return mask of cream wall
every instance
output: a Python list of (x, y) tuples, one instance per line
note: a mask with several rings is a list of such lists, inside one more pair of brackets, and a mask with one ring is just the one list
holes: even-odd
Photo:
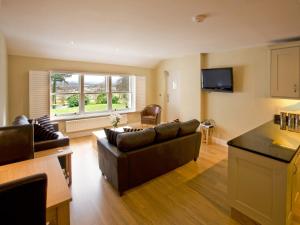
[(5, 126), (7, 121), (7, 53), (5, 39), (3, 34), (1, 32), (0, 34), (0, 126)]
[(228, 140), (245, 132), (263, 123), (272, 119), (274, 113), (278, 113), (282, 107), (295, 104), (299, 102), (298, 100), (277, 99), (269, 97), (270, 88), (269, 65), (269, 51), (267, 47), (246, 49), (228, 52), (205, 54), (203, 62), (203, 68), (224, 67), (233, 67), (234, 73), (234, 93), (219, 93), (215, 92), (207, 93), (203, 92), (202, 99), (203, 116), (207, 119), (215, 119), (217, 127), (213, 136), (224, 140)]
[(74, 71), (85, 72), (100, 72), (125, 73), (146, 76), (146, 82), (147, 86), (146, 95), (146, 103), (148, 104), (155, 103), (155, 75), (152, 69), (148, 69), (135, 67), (92, 63), (72, 61), (68, 61), (60, 60), (39, 58), (16, 56), (8, 55), (8, 86), (9, 106), (9, 121), (11, 121), (18, 115), (23, 114), (28, 115), (29, 109), (29, 104), (28, 75), (30, 70), (40, 70), (44, 71), (53, 70)]
[(166, 96), (166, 81), (165, 72), (176, 74), (178, 79), (177, 82), (177, 93), (178, 99), (176, 107), (178, 107), (179, 119), (183, 121), (196, 118), (200, 120), (200, 106), (201, 102), (200, 95), (200, 73), (201, 65), (200, 54), (176, 58), (162, 61), (156, 68), (157, 93), (156, 97), (159, 104), (163, 106), (163, 120), (168, 121), (166, 113)]

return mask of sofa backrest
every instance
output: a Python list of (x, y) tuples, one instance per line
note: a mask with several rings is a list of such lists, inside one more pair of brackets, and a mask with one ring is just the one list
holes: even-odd
[(13, 122), (14, 127), (15, 126), (26, 125), (30, 124), (27, 117), (24, 115), (19, 115), (21, 116), (17, 116)]
[(189, 121), (183, 122), (178, 122), (164, 123), (157, 126), (153, 128), (148, 128), (143, 130), (131, 132), (127, 132), (121, 133), (117, 135), (117, 146), (120, 151), (127, 152), (131, 151), (148, 146), (153, 144), (160, 143), (188, 135), (196, 132), (197, 129), (200, 124), (199, 120), (194, 119)]
[(147, 128), (147, 129), (139, 131), (133, 132), (128, 132), (122, 133), (117, 136), (117, 146), (120, 151), (126, 152), (130, 151), (147, 146), (153, 144), (154, 141), (156, 136), (155, 130), (152, 128)]
[(4, 127), (0, 127), (0, 165), (3, 165), (34, 158), (34, 156), (33, 127), (30, 123), (29, 125), (24, 125)]

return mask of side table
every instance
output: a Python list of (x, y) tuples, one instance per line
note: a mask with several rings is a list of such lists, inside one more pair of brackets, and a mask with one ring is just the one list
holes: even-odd
[(211, 141), (213, 132), (214, 131), (214, 127), (215, 126), (211, 125), (200, 124), (200, 128), (202, 135), (202, 139), (203, 143), (209, 144), (213, 141)]

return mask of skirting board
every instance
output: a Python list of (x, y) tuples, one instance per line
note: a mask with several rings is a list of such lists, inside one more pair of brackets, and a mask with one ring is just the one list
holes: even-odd
[(212, 142), (223, 146), (228, 147), (227, 142), (228, 141), (219, 138), (213, 137), (212, 138)]

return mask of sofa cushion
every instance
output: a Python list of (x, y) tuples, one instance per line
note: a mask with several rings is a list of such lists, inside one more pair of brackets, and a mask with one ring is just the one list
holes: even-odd
[(14, 121), (13, 124), (15, 126), (23, 125), (27, 125), (30, 124), (27, 117), (24, 115), (20, 115), (22, 116), (17, 116)]
[(144, 130), (141, 128), (123, 128), (124, 132), (134, 132)]
[(190, 120), (185, 122), (181, 122), (179, 123), (180, 125), (179, 132), (178, 130), (178, 135), (179, 137), (187, 135), (195, 132), (198, 127), (199, 127), (200, 123), (198, 120), (194, 119), (192, 120)]
[(172, 139), (176, 137), (179, 129), (179, 123), (177, 123), (171, 122), (173, 123), (169, 123), (161, 124), (159, 125), (154, 128), (156, 132), (156, 142), (161, 142), (166, 141)]
[(117, 146), (120, 151), (126, 152), (140, 148), (147, 146), (153, 143), (155, 139), (156, 134), (154, 129), (152, 128), (148, 128), (143, 130), (134, 132), (126, 132), (121, 134), (117, 136)]
[(124, 132), (115, 131), (111, 129), (104, 128), (104, 131), (106, 135), (107, 139), (109, 143), (115, 146), (117, 146), (117, 136), (122, 133)]
[(56, 132), (49, 130), (38, 124), (34, 124), (34, 141), (40, 141), (53, 140), (58, 138), (59, 136)]
[(50, 120), (50, 117), (47, 115), (40, 117), (35, 120), (37, 123), (48, 130), (55, 132), (55, 130), (53, 125)]

